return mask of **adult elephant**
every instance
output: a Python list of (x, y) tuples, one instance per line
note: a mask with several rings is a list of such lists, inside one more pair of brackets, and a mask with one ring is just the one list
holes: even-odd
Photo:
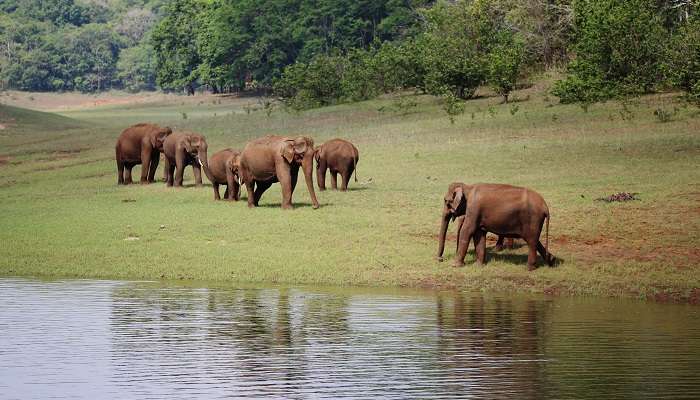
[(163, 145), (164, 141), (173, 131), (168, 127), (161, 127), (157, 125), (148, 123), (140, 123), (125, 129), (118, 138), (115, 148), (117, 168), (118, 170), (118, 184), (132, 184), (132, 169), (135, 165), (142, 164), (140, 183), (145, 184), (154, 182), (155, 173), (159, 163), (160, 154), (163, 150)]
[(195, 186), (202, 187), (201, 166), (209, 177), (207, 151), (207, 143), (205, 137), (199, 134), (191, 132), (174, 132), (166, 138), (163, 144), (163, 152), (165, 156), (166, 178), (167, 186), (171, 186), (182, 187), (184, 168), (189, 165), (192, 166), (195, 179)]
[(213, 154), (208, 163), (209, 171), (207, 175), (213, 186), (215, 200), (220, 200), (219, 185), (226, 185), (226, 190), (223, 198), (229, 200), (238, 201), (240, 197), (240, 178), (238, 170), (240, 163), (240, 152), (229, 148)]
[(248, 194), (248, 207), (256, 207), (262, 195), (274, 182), (279, 182), (282, 188), (282, 209), (292, 209), (292, 195), (296, 185), (299, 168), (302, 168), (314, 209), (320, 207), (314, 190), (312, 176), (314, 149), (314, 142), (310, 137), (300, 136), (295, 138), (279, 136), (267, 136), (249, 142), (241, 152), (239, 172), (242, 182), (245, 183)]
[[(464, 261), (470, 241), (474, 239), (477, 263), (482, 265), (485, 261), (486, 232), (491, 232), (507, 238), (523, 238), (529, 247), (528, 262), (528, 270), (534, 270), (538, 251), (549, 266), (553, 265), (555, 259), (548, 250), (548, 233), (550, 214), (546, 203), (540, 194), (526, 188), (500, 184), (484, 184), (466, 185), (462, 183), (453, 183), (444, 198), (445, 204), (440, 236), (439, 258), (444, 247), (444, 237), (449, 219), (464, 208), (464, 220), (458, 231), (458, 248), (453, 265), (458, 267), (464, 265)], [(547, 231), (544, 247), (539, 239), (545, 222)]]
[(357, 183), (356, 172), (356, 167), (359, 160), (359, 151), (351, 142), (341, 139), (333, 139), (323, 144), (316, 149), (315, 156), (317, 164), (317, 185), (322, 192), (326, 189), (325, 184), (326, 171), (330, 169), (332, 189), (337, 190), (337, 175), (340, 174), (342, 179), (340, 191), (346, 191), (353, 172), (355, 172), (355, 180)]
[[(443, 261), (443, 256), (448, 227), (450, 221), (457, 221), (457, 235), (458, 237), (464, 222), (466, 211), (466, 201), (457, 203), (454, 203), (453, 200), (448, 201), (447, 199), (454, 199), (456, 190), (465, 193), (469, 193), (470, 186), (460, 182), (456, 182), (449, 185), (445, 198), (441, 221), (441, 226), (439, 236), (439, 245), (437, 257), (438, 261)], [(500, 251), (504, 248), (514, 248), (513, 238), (507, 238), (503, 236), (499, 236), (495, 247), (495, 251)], [(459, 239), (456, 244), (459, 245)]]

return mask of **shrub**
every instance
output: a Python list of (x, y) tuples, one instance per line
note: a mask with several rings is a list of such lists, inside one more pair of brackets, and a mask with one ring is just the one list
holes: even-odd
[(638, 94), (652, 91), (662, 82), (663, 72), (662, 63), (669, 36), (663, 25), (664, 20), (654, 0), (579, 0), (574, 3), (574, 40), (573, 49), (576, 56), (568, 65), (569, 76), (555, 85), (553, 93), (559, 97), (563, 103), (600, 101), (612, 97)]

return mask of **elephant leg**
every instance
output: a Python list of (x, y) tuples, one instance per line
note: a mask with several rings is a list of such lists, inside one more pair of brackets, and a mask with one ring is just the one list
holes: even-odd
[(499, 252), (503, 250), (504, 246), (503, 247), (504, 241), (504, 237), (500, 235), (499, 235), (495, 246), (494, 251)]
[(348, 186), (351, 176), (351, 172), (348, 168), (341, 173), (342, 181), (340, 190), (343, 191), (347, 191)]
[(263, 193), (272, 185), (272, 181), (264, 181), (262, 182), (258, 181), (255, 186), (256, 186), (254, 191), (253, 198), (253, 203), (256, 208), (259, 204), (260, 199)]
[(333, 190), (337, 190), (338, 189), (337, 184), (337, 173), (338, 172), (330, 170), (331, 181), (331, 185)]
[(135, 164), (129, 164), (127, 165), (126, 165), (124, 181), (126, 185), (134, 183), (133, 182), (132, 179), (132, 169), (134, 165)]
[(252, 207), (256, 206), (254, 199), (255, 199), (255, 195), (254, 191), (255, 187), (255, 181), (249, 181), (251, 182), (246, 181), (245, 184), (247, 192), (247, 199), (248, 207)]
[(327, 165), (325, 160), (319, 160), (319, 164), (317, 168), (317, 182), (319, 189), (319, 190), (324, 191), (326, 190), (325, 182), (327, 169)]
[(474, 232), (474, 240), (476, 257), (476, 261), (477, 265), (485, 265), (486, 239), (486, 231), (479, 229)]
[(457, 217), (456, 222), (457, 222), (456, 235), (457, 237), (455, 254), (457, 254), (459, 249), (459, 238), (463, 224), (464, 224), (465, 216), (459, 216), (461, 217)]
[(147, 180), (151, 183), (155, 182), (155, 174), (157, 170), (160, 160), (160, 155), (158, 151), (156, 149), (151, 155), (151, 159), (149, 167), (148, 175)]
[(289, 168), (278, 167), (276, 173), (277, 171), (277, 178), (281, 186), (282, 192), (282, 200), (281, 209), (289, 209), (293, 208), (292, 203), (292, 196), (293, 192), (292, 181), (292, 174), (293, 166)]
[(203, 185), (202, 181), (201, 166), (196, 163), (196, 162), (192, 164), (193, 171), (195, 179), (195, 186), (198, 187), (202, 187)]
[(176, 165), (175, 178), (174, 185), (177, 187), (182, 187), (183, 185), (184, 166), (183, 163), (177, 162)]
[(471, 239), (474, 235), (476, 231), (475, 226), (477, 225), (472, 221), (467, 221), (466, 219), (460, 231), (458, 239), (458, 251), (456, 255), (453, 264), (454, 267), (459, 267), (464, 266), (464, 262)]
[(168, 187), (172, 187), (174, 184), (174, 179), (175, 165), (168, 161), (167, 157), (166, 160), (166, 183)]
[(123, 185), (124, 183), (124, 163), (121, 161), (117, 160), (118, 176), (118, 185)]
[(152, 153), (150, 149), (144, 148), (143, 147), (141, 155), (141, 172), (140, 183), (145, 184), (149, 183), (148, 181), (148, 177), (151, 161), (151, 157)]
[(295, 165), (291, 167), (290, 171), (291, 189), (292, 195), (294, 191), (297, 184), (298, 178), (299, 167)]
[[(219, 184), (217, 183), (212, 183), (212, 185), (214, 192), (214, 197), (215, 201), (221, 200), (219, 192)], [(228, 192), (228, 189), (227, 190)]]

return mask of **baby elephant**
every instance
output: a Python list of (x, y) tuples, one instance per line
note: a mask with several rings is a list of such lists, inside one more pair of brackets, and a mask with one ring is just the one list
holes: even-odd
[[(326, 170), (330, 168), (332, 189), (337, 190), (337, 174), (340, 173), (342, 180), (340, 191), (346, 191), (351, 176), (356, 169), (357, 164), (359, 160), (359, 150), (351, 143), (342, 139), (333, 139), (323, 144), (316, 149), (315, 153), (315, 157), (317, 164), (317, 178), (319, 189), (322, 191), (326, 190), (325, 183)], [(355, 182), (357, 182), (356, 172), (355, 174)]]
[[(527, 188), (498, 184), (484, 184), (466, 185), (462, 183), (452, 183), (444, 199), (443, 219), (440, 233), (441, 243), (439, 255), (441, 255), (444, 244), (444, 237), (449, 220), (460, 213), (465, 215), (458, 233), (458, 250), (453, 266), (463, 266), (468, 247), (472, 237), (475, 244), (477, 263), (482, 265), (485, 261), (486, 232), (491, 232), (503, 237), (524, 239), (529, 248), (528, 269), (534, 270), (538, 251), (550, 267), (554, 262), (554, 257), (548, 252), (548, 231), (550, 215), (546, 202), (539, 194)], [(547, 226), (546, 239), (544, 247), (539, 240), (545, 221)]]
[(240, 152), (229, 148), (213, 154), (209, 161), (209, 172), (207, 175), (213, 186), (215, 200), (220, 200), (219, 185), (226, 185), (226, 190), (223, 197), (227, 200), (239, 201), (240, 191), (240, 178), (238, 169), (240, 160)]

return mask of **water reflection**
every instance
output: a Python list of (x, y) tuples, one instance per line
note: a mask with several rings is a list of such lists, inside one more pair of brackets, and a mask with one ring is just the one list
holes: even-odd
[(608, 300), (554, 299), (457, 293), (355, 291), (296, 288), (238, 289), (168, 286), (152, 283), (69, 281), (52, 283), (0, 278), (0, 398), (189, 398), (264, 397), (303, 398), (313, 397), (452, 398), (700, 398), (700, 320), (697, 307)]

